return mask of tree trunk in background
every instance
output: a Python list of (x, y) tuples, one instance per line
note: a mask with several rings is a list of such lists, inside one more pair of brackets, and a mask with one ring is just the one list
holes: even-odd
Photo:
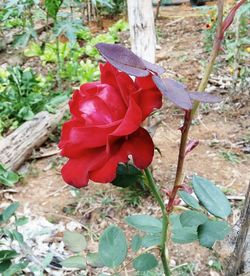
[(154, 16), (153, 11), (152, 0), (127, 0), (128, 10), (128, 15), (130, 31), (132, 51), (139, 56), (144, 59), (150, 62), (155, 63), (155, 55), (156, 41), (154, 21)]
[(224, 273), (225, 276), (231, 276), (242, 275), (246, 276), (250, 275), (250, 233), (249, 229), (250, 225), (250, 184), (249, 184), (245, 199), (245, 202), (241, 212), (240, 218), (233, 227), (232, 231), (224, 241), (220, 241), (216, 242), (214, 248), (216, 252), (220, 255), (223, 261)]
[[(249, 229), (250, 225), (250, 184), (249, 184), (245, 199), (245, 202), (241, 214), (239, 221), (240, 226), (236, 233), (235, 246), (233, 252), (226, 263), (227, 265), (225, 271), (225, 275), (227, 276), (242, 275), (240, 274), (246, 275), (250, 275), (250, 233)], [(234, 231), (230, 234), (233, 235)]]

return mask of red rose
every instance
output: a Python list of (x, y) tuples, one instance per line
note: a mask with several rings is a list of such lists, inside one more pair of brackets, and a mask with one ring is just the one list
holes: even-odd
[(68, 157), (69, 159), (62, 169), (62, 175), (64, 180), (69, 184), (79, 188), (87, 185), (90, 178), (93, 181), (104, 183), (111, 182), (116, 176), (116, 170), (119, 162), (128, 162), (128, 155), (132, 156), (135, 166), (141, 169), (148, 167), (152, 161), (154, 150), (154, 146), (151, 138), (148, 132), (140, 126), (148, 115), (156, 108), (160, 108), (162, 104), (162, 97), (160, 92), (152, 81), (151, 75), (146, 77), (137, 78), (133, 81), (129, 75), (119, 71), (108, 62), (104, 65), (100, 65), (101, 75), (101, 81), (87, 83), (81, 86), (80, 89), (75, 91), (72, 99), (69, 103), (72, 119), (63, 124), (61, 139), (59, 145), (62, 155)]

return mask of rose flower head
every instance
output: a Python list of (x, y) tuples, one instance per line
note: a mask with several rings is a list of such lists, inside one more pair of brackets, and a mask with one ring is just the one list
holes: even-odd
[(80, 86), (79, 90), (74, 91), (73, 96), (69, 103), (70, 111), (73, 117), (63, 125), (61, 139), (59, 143), (61, 154), (69, 159), (62, 169), (62, 175), (65, 182), (78, 188), (82, 187), (87, 185), (89, 180), (102, 183), (108, 183), (115, 179), (118, 164), (128, 162), (129, 157), (132, 157), (134, 165), (140, 169), (148, 167), (152, 161), (154, 150), (154, 145), (148, 132), (141, 126), (144, 120), (151, 114), (154, 109), (162, 107), (162, 98), (161, 93), (152, 80), (151, 74), (145, 77), (137, 77), (133, 80), (130, 76), (123, 72), (119, 71), (108, 62), (106, 64), (100, 65), (101, 77), (100, 81), (93, 82), (84, 84)]

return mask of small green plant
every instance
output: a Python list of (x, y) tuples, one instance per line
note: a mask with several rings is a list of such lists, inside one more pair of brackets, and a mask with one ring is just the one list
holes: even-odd
[(144, 181), (144, 177), (140, 170), (139, 170), (130, 164), (120, 164), (118, 167), (116, 179), (112, 182), (112, 184), (121, 188), (120, 190), (122, 194), (122, 198), (126, 204), (136, 207), (141, 203), (141, 198), (143, 197), (147, 197), (149, 194), (149, 190), (147, 186), (145, 186)]
[(97, 8), (99, 13), (103, 15), (115, 15), (119, 14), (123, 12), (126, 6), (126, 1), (124, 0), (93, 0), (91, 1), (95, 4), (96, 2), (96, 6)]
[(247, 87), (248, 83), (249, 83), (247, 79), (249, 77), (250, 71), (248, 63), (246, 61), (250, 59), (250, 49), (249, 28), (250, 6), (250, 1), (244, 5), (240, 7), (238, 12), (234, 23), (229, 31), (226, 36), (224, 44), (225, 50), (227, 54), (226, 59), (228, 65), (229, 71), (233, 78), (234, 88), (236, 88), (238, 83), (240, 88), (239, 91)]
[(208, 11), (209, 18), (206, 17), (205, 26), (203, 33), (204, 41), (204, 48), (206, 52), (210, 52), (212, 48), (213, 44), (213, 39), (215, 35), (216, 29), (216, 25), (217, 13), (215, 9), (212, 9)]
[[(57, 37), (63, 34), (70, 40), (62, 42), (58, 41), (57, 43), (53, 41), (46, 43), (44, 47), (40, 46), (40, 44), (32, 41), (24, 51), (24, 55), (28, 57), (33, 57), (37, 56), (41, 59), (43, 66), (47, 63), (54, 63), (58, 65), (58, 52), (59, 50), (60, 62), (60, 79), (69, 80), (78, 84), (97, 80), (99, 77), (99, 73), (98, 62), (100, 58), (100, 54), (95, 47), (97, 43), (101, 42), (116, 43), (119, 39), (119, 32), (124, 31), (128, 28), (128, 24), (124, 20), (120, 20), (110, 27), (107, 33), (94, 36), (91, 34), (88, 28), (71, 28), (65, 23), (61, 24), (59, 30), (55, 35)], [(81, 43), (85, 43), (83, 47), (80, 46)]]
[[(228, 31), (223, 42), (223, 48), (226, 55), (227, 70), (233, 79), (234, 89), (239, 84), (241, 88), (246, 88), (248, 83), (247, 78), (249, 75), (249, 67), (246, 61), (249, 60), (250, 54), (250, 41), (248, 37), (248, 19), (250, 15), (250, 4), (249, 2), (240, 7), (235, 18), (235, 20), (231, 27)], [(204, 37), (204, 48), (206, 52), (210, 52), (212, 48), (213, 44), (213, 38), (215, 34), (216, 30), (216, 25), (215, 23), (217, 15), (215, 10), (211, 9), (209, 13), (210, 16), (207, 21), (205, 26)], [(218, 63), (217, 67), (221, 67), (222, 65)]]
[[(25, 217), (20, 217), (19, 219), (16, 215), (16, 211), (19, 206), (19, 202), (14, 202), (1, 212), (0, 217), (0, 240), (3, 242), (0, 244), (4, 244), (5, 239), (9, 244), (9, 248), (1, 249), (0, 252), (0, 271), (1, 275), (5, 276), (14, 275), (17, 273), (23, 272), (21, 271), (28, 266), (28, 262), (23, 258), (20, 255), (21, 248), (23, 247), (24, 243), (23, 235), (18, 230), (19, 226), (26, 224), (29, 220)], [(13, 249), (12, 245), (15, 241), (18, 243), (20, 251)], [(11, 219), (14, 218), (14, 220)]]
[(29, 68), (23, 69), (19, 67), (10, 67), (6, 70), (1, 70), (0, 75), (0, 134), (4, 133), (19, 126), (22, 122), (32, 119), (36, 113), (46, 109), (50, 111), (53, 107), (58, 105), (61, 102), (67, 99), (67, 95), (59, 95), (55, 93), (54, 94), (50, 93), (51, 88), (53, 84), (52, 82), (48, 82), (44, 77), (35, 74), (33, 70)]
[(232, 163), (239, 164), (241, 161), (240, 155), (237, 154), (230, 151), (224, 151), (220, 152), (221, 156), (227, 161)]
[(208, 266), (216, 271), (221, 272), (223, 271), (223, 268), (221, 263), (219, 259), (210, 259), (208, 263)]
[(28, 43), (31, 39), (37, 39), (37, 34), (34, 27), (34, 22), (33, 9), (39, 9), (38, 1), (32, 0), (17, 0), (13, 1), (9, 0), (4, 3), (3, 7), (3, 11), (0, 17), (1, 26), (3, 30), (14, 27), (20, 27), (22, 31), (14, 36), (13, 46), (16, 48), (25, 48)]
[(121, 32), (127, 31), (129, 28), (128, 23), (125, 21), (121, 19), (119, 20), (114, 24), (110, 27), (109, 26), (108, 32), (112, 35), (116, 42), (120, 41), (119, 40), (119, 36), (117, 35)]
[(122, 198), (127, 205), (135, 207), (139, 206), (141, 202), (141, 198), (146, 194), (140, 191), (136, 190), (132, 190), (129, 188), (125, 188), (127, 189), (122, 190)]
[(176, 276), (186, 276), (193, 275), (194, 269), (194, 264), (192, 263), (186, 263), (179, 265), (173, 268), (173, 275)]
[(8, 187), (12, 187), (20, 180), (20, 176), (19, 175), (15, 173), (10, 170), (6, 169), (4, 165), (0, 163), (0, 185), (3, 185)]

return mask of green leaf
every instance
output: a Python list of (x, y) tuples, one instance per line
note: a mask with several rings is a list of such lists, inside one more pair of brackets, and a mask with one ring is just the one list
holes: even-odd
[(172, 240), (173, 242), (183, 244), (190, 243), (198, 239), (196, 227), (184, 227), (182, 228), (178, 228), (180, 229), (173, 230), (172, 235)]
[(202, 224), (206, 222), (208, 219), (209, 218), (205, 215), (199, 212), (195, 211), (184, 211), (180, 216), (180, 221), (183, 227), (197, 227)]
[(15, 224), (17, 225), (15, 226), (21, 226), (27, 224), (29, 220), (28, 219), (28, 218), (24, 216), (22, 217), (21, 217), (17, 219)]
[(141, 271), (146, 271), (150, 270), (154, 268), (158, 265), (158, 262), (154, 255), (149, 253), (144, 253), (136, 258), (133, 262), (133, 266), (136, 270)]
[(184, 191), (179, 191), (179, 194), (182, 200), (188, 205), (193, 208), (198, 210), (201, 209), (201, 208), (197, 200), (192, 196), (188, 193)]
[(11, 265), (12, 264), (10, 260), (6, 260), (1, 262), (0, 260), (0, 273), (1, 273), (8, 269)]
[(17, 183), (18, 182), (20, 177), (15, 173), (9, 170), (5, 169), (5, 168), (1, 163), (0, 165), (0, 184), (2, 184), (8, 187), (13, 187), (15, 183)]
[(55, 20), (58, 12), (63, 1), (64, 0), (45, 0), (45, 7), (47, 11), (47, 14)]
[(132, 238), (131, 245), (131, 247), (133, 251), (134, 252), (136, 253), (140, 248), (142, 243), (142, 239), (140, 235), (138, 234), (136, 235)]
[(35, 42), (31, 42), (31, 44), (30, 42), (28, 46), (24, 51), (24, 55), (27, 57), (38, 57), (42, 55), (43, 53), (43, 52), (39, 44)]
[(117, 173), (116, 177), (112, 182), (112, 184), (116, 186), (125, 188), (131, 186), (135, 185), (137, 183), (142, 181), (142, 172), (134, 166), (130, 164), (119, 164), (117, 169)]
[(0, 221), (7, 222), (10, 218), (15, 213), (19, 206), (20, 205), (19, 202), (14, 202), (16, 203), (13, 203), (6, 208), (2, 213), (0, 219)]
[(83, 256), (77, 256), (79, 255), (70, 257), (63, 261), (61, 263), (62, 266), (68, 268), (77, 268), (82, 269), (86, 267), (86, 262)]
[(59, 36), (63, 34), (64, 35), (67, 37), (72, 47), (76, 43), (77, 35), (78, 31), (83, 27), (82, 22), (82, 21), (78, 19), (66, 18), (68, 19), (61, 20), (56, 23), (54, 30), (54, 35), (58, 37)]
[(10, 260), (14, 258), (19, 255), (15, 250), (1, 250), (0, 253), (0, 262), (7, 261), (5, 260)]
[(170, 217), (170, 224), (172, 229), (174, 230), (180, 228), (182, 228), (183, 227), (180, 221), (180, 215), (178, 214), (171, 214)]
[(125, 221), (130, 225), (139, 230), (149, 233), (161, 233), (162, 231), (162, 224), (160, 220), (154, 217), (147, 215), (133, 215), (125, 218)]
[(42, 261), (42, 266), (45, 268), (52, 262), (54, 255), (53, 253), (48, 253), (44, 258)]
[(147, 248), (148, 247), (159, 245), (160, 245), (161, 241), (161, 236), (159, 235), (152, 235), (148, 234), (150, 235), (145, 235), (142, 240), (142, 246)]
[(16, 35), (15, 35), (13, 43), (13, 47), (16, 48), (22, 48), (26, 47), (30, 39), (30, 32), (24, 32), (24, 33)]
[(102, 262), (98, 253), (88, 253), (87, 258), (87, 263), (91, 266), (95, 268), (100, 268), (104, 266), (103, 262)]
[(37, 34), (33, 27), (31, 26), (27, 26), (23, 33), (15, 35), (14, 37), (13, 46), (16, 48), (25, 48), (28, 44), (29, 40), (32, 38), (37, 38)]
[(198, 236), (200, 244), (205, 247), (212, 248), (212, 247), (216, 240), (222, 240), (228, 235), (230, 231), (230, 227), (229, 226), (226, 222), (222, 221), (217, 221), (209, 220), (204, 224), (200, 225), (198, 228)]
[(173, 242), (178, 243), (184, 244), (186, 243), (190, 243), (198, 239), (197, 232), (197, 227), (183, 227), (180, 221), (180, 215), (178, 215), (174, 214), (170, 216), (170, 221), (172, 228), (172, 238)]
[(19, 111), (17, 115), (20, 118), (27, 121), (33, 119), (35, 115), (31, 109), (30, 106), (23, 106)]
[(23, 239), (23, 235), (19, 232), (15, 230), (12, 231), (13, 238), (17, 241), (18, 241), (19, 244), (22, 244), (24, 240)]
[(204, 207), (212, 214), (218, 217), (222, 218), (226, 218), (230, 215), (231, 211), (230, 203), (229, 202), (225, 195), (210, 181), (202, 177), (198, 176), (194, 176), (192, 182), (193, 187), (196, 195)]
[(105, 266), (113, 268), (119, 266), (125, 259), (127, 255), (127, 245), (126, 238), (122, 230), (119, 228), (115, 226), (109, 226), (103, 233), (100, 238), (99, 247), (99, 255), (102, 261), (105, 265)]
[(83, 251), (86, 247), (87, 244), (84, 236), (81, 234), (77, 232), (73, 232), (68, 231), (64, 232), (63, 241), (65, 244), (69, 249), (70, 250), (77, 253)]
[(19, 272), (26, 268), (28, 266), (28, 262), (24, 261), (16, 264), (13, 264), (6, 270), (2, 273), (2, 276), (7, 276), (14, 275)]
[(62, 103), (66, 101), (67, 99), (68, 101), (68, 96), (66, 95), (60, 95), (53, 97), (49, 102), (48, 104), (53, 106), (57, 106)]

